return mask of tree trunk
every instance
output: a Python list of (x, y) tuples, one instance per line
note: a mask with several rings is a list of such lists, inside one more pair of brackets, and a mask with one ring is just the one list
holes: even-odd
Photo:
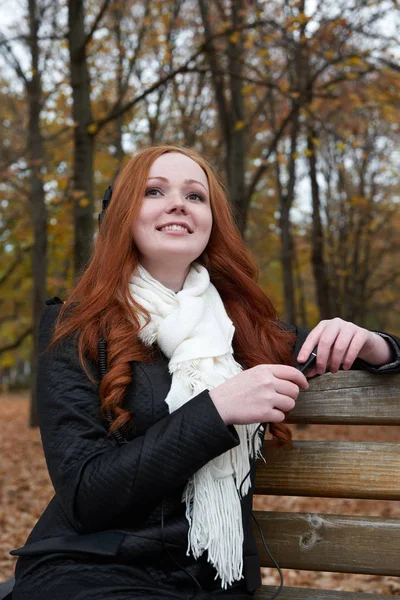
[[(221, 134), (224, 142), (226, 181), (236, 223), (243, 236), (245, 230), (248, 208), (245, 191), (245, 160), (244, 113), (242, 86), (243, 33), (240, 33), (236, 42), (229, 40), (228, 84), (225, 83), (226, 79), (221, 75), (222, 69), (218, 59), (218, 53), (213, 43), (209, 41), (206, 51), (211, 70), (211, 77), (215, 95)], [(239, 27), (243, 24), (246, 11), (246, 0), (231, 0), (231, 27)], [(209, 5), (205, 0), (199, 0), (199, 6), (204, 28), (206, 40), (210, 40), (212, 33), (210, 24)], [(229, 87), (229, 93), (225, 88)]]
[(30, 426), (38, 426), (36, 395), (36, 379), (39, 350), (39, 327), (41, 315), (44, 308), (46, 295), (47, 245), (47, 214), (43, 184), (44, 146), (40, 126), (40, 116), (42, 105), (42, 98), (41, 75), (39, 69), (39, 56), (38, 33), (39, 26), (37, 5), (36, 0), (29, 0), (29, 24), (30, 32), (29, 41), (31, 56), (31, 63), (32, 77), (26, 84), (29, 109), (28, 148), (30, 172), (30, 203), (34, 242), (32, 250), (32, 265), (33, 283), (32, 287), (33, 337), (33, 343), (31, 363), (31, 393)]
[(305, 295), (303, 279), (301, 273), (300, 265), (298, 259), (298, 255), (295, 244), (293, 250), (293, 258), (295, 267), (296, 277), (296, 286), (298, 294), (298, 309), (296, 313), (296, 318), (295, 323), (301, 327), (307, 330), (308, 326)]
[(72, 95), (73, 99), (74, 137), (73, 195), (74, 209), (74, 226), (75, 236), (74, 259), (75, 278), (79, 275), (86, 265), (91, 254), (94, 229), (93, 163), (94, 155), (94, 137), (95, 131), (90, 132), (89, 127), (92, 121), (92, 115), (90, 97), (90, 81), (86, 53), (86, 43), (83, 0), (68, 0), (68, 22), (69, 26), (68, 37), (70, 60)]
[(293, 252), (294, 246), (290, 218), (290, 211), (293, 204), (294, 198), (296, 179), (296, 158), (299, 130), (299, 111), (298, 108), (293, 117), (290, 138), (290, 154), (288, 158), (288, 182), (284, 191), (281, 180), (279, 164), (277, 161), (276, 178), (278, 191), (280, 216), (279, 221), (281, 241), (281, 255), (282, 273), (284, 296), (284, 319), (288, 322), (294, 324), (296, 321), (296, 313), (293, 274)]
[[(245, 191), (245, 172), (246, 150), (245, 140), (243, 95), (242, 91), (243, 59), (244, 48), (243, 43), (243, 33), (240, 33), (236, 42), (229, 40), (228, 53), (229, 60), (228, 64), (229, 74), (230, 102), (230, 135), (226, 142), (226, 165), (229, 194), (232, 203), (237, 224), (243, 237), (246, 227), (248, 207), (245, 203), (246, 196)], [(232, 28), (241, 27), (244, 23), (244, 16), (246, 12), (246, 0), (232, 0), (231, 5), (231, 14)]]
[(332, 315), (330, 297), (330, 289), (323, 255), (324, 247), (323, 231), (320, 212), (320, 194), (319, 185), (317, 179), (316, 150), (314, 140), (316, 136), (315, 132), (313, 128), (309, 128), (307, 136), (309, 171), (312, 195), (312, 263), (317, 295), (317, 299), (320, 315), (320, 319), (329, 319)]
[[(117, 42), (118, 54), (118, 60), (116, 76), (116, 86), (117, 98), (122, 101), (124, 91), (123, 70), (123, 50), (120, 24), (124, 15), (121, 6), (125, 7), (125, 2), (121, 5), (115, 5), (113, 11), (114, 30)], [(115, 153), (114, 155), (117, 160), (117, 164), (114, 178), (116, 178), (121, 168), (123, 159), (125, 154), (123, 149), (122, 140), (122, 132), (124, 116), (122, 113), (115, 120), (115, 143)]]

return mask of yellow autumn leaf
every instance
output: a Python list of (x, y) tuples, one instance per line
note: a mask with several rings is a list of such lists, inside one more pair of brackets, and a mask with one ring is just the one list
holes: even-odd
[(325, 53), (325, 57), (329, 59), (333, 59), (335, 56), (335, 52), (332, 50), (327, 50)]
[(222, 33), (228, 29), (230, 28), (230, 23), (226, 21), (222, 21), (220, 25), (220, 29), (216, 32), (218, 33)]
[(350, 57), (347, 61), (348, 64), (356, 66), (361, 64), (362, 62), (362, 60), (357, 56), (352, 56), (354, 57)]
[(89, 204), (89, 199), (85, 197), (79, 200), (79, 205), (83, 208), (87, 207)]
[(245, 126), (245, 122), (243, 121), (237, 121), (235, 124), (235, 128), (234, 126), (235, 131), (239, 131), (243, 129)]
[(296, 21), (302, 25), (306, 24), (310, 19), (304, 12), (302, 12), (296, 17)]
[(293, 154), (292, 152), (292, 158), (295, 160), (299, 157), (299, 153), (298, 152), (294, 152)]
[(304, 155), (307, 157), (311, 157), (314, 153), (310, 150), (307, 148), (305, 148), (304, 151)]
[(95, 123), (90, 123), (87, 128), (87, 132), (92, 135), (96, 133), (98, 130), (98, 125)]
[(12, 353), (10, 352), (4, 352), (1, 358), (1, 363), (0, 363), (2, 367), (7, 368), (12, 367), (14, 364), (14, 357)]
[(281, 164), (286, 164), (287, 161), (286, 160), (285, 156), (282, 155), (282, 153), (279, 153), (277, 157), (278, 163)]
[(234, 32), (229, 36), (229, 40), (233, 43), (237, 43), (239, 38), (240, 34), (239, 32)]
[(338, 142), (336, 145), (336, 149), (341, 150), (345, 150), (346, 148), (346, 143), (344, 142)]
[(77, 199), (82, 198), (85, 194), (84, 190), (72, 190), (71, 194), (73, 198)]
[(247, 94), (253, 91), (254, 87), (254, 85), (252, 84), (248, 84), (242, 88), (242, 92), (243, 94)]

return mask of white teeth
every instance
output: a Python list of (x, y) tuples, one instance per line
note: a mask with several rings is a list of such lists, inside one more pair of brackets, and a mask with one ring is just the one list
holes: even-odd
[(162, 227), (160, 231), (172, 230), (172, 231), (176, 230), (177, 231), (179, 230), (188, 231), (186, 227), (178, 225), (170, 225), (168, 226)]

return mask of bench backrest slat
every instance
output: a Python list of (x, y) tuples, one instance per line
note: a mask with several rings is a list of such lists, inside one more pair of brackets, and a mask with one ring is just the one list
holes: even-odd
[(264, 449), (266, 463), (258, 462), (256, 478), (256, 493), (261, 494), (370, 499), (400, 500), (400, 444), (369, 442), (315, 441), (296, 441), (290, 446), (276, 449), (271, 442), (265, 442)]
[[(316, 570), (351, 573), (400, 576), (400, 519), (389, 519), (377, 517), (346, 516), (340, 515), (322, 515), (306, 513), (266, 512), (256, 511), (255, 515), (262, 529), (267, 541), (269, 549), (281, 568)], [(260, 541), (259, 549), (262, 566), (273, 566)]]
[(385, 375), (379, 376), (361, 371), (352, 371), (350, 372), (340, 372), (334, 375), (328, 374), (312, 380), (309, 389), (299, 395), (296, 406), (289, 414), (287, 422), (292, 423), (342, 424), (400, 425), (400, 379), (398, 375)]

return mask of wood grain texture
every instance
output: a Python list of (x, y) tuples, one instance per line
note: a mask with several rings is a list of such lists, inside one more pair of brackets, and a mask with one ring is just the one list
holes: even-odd
[[(282, 593), (278, 596), (278, 600), (400, 600), (400, 596), (396, 595), (388, 595), (354, 592), (348, 592), (316, 589), (294, 588), (283, 588)], [(277, 588), (272, 586), (264, 586), (257, 591), (255, 596), (256, 600), (270, 600)]]
[(264, 453), (266, 464), (259, 460), (256, 477), (256, 494), (292, 495), (318, 497), (400, 500), (400, 444), (367, 442), (305, 441), (295, 441), (292, 445), (281, 448), (274, 447), (272, 442), (264, 442)]
[(296, 407), (290, 412), (287, 418), (287, 423), (342, 424), (355, 424), (400, 425), (400, 378), (397, 374), (391, 375), (379, 375), (361, 371), (343, 371), (336, 374), (326, 374), (311, 380), (309, 389), (300, 393), (296, 403)]
[[(258, 511), (255, 515), (260, 525), (269, 549), (281, 568), (286, 568), (351, 573), (400, 576), (400, 519), (376, 517), (365, 517), (350, 515), (331, 515), (307, 513), (287, 513)], [(254, 527), (262, 566), (274, 566), (264, 549), (259, 533)]]

